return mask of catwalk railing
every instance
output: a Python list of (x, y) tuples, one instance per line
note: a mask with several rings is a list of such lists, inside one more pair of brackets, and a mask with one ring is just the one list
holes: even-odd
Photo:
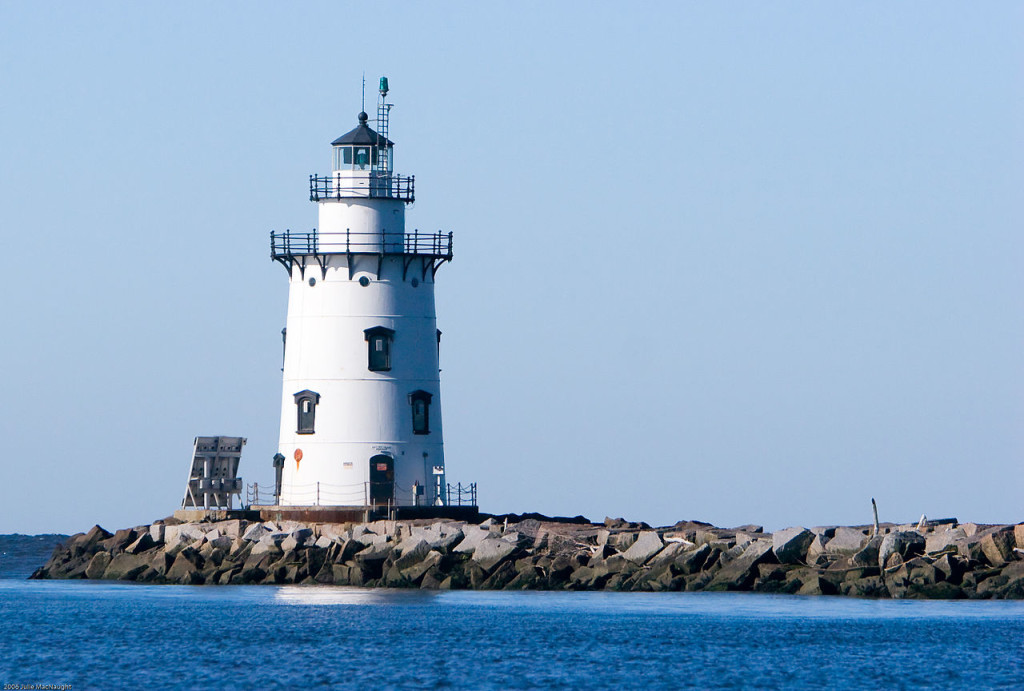
[[(426, 485), (419, 488), (396, 485), (391, 486), (366, 482), (348, 485), (336, 485), (328, 483), (317, 482), (305, 484), (284, 484), (281, 492), (288, 497), (289, 504), (307, 506), (368, 506), (372, 503), (404, 506), (427, 505), (437, 505), (440, 498), (440, 505), (459, 506), (477, 506), (477, 484), (448, 484), (441, 487), (445, 495), (438, 498), (436, 486)], [(262, 483), (254, 482), (246, 484), (246, 505), (251, 506), (270, 506), (278, 504), (274, 483)]]
[(368, 177), (350, 178), (310, 175), (310, 201), (350, 198), (382, 198), (395, 199), (409, 203), (415, 202), (414, 176), (407, 176), (371, 173)]
[(407, 233), (382, 231), (378, 233), (340, 232), (321, 233), (314, 229), (310, 232), (295, 232), (287, 230), (282, 233), (271, 231), (271, 257), (278, 261), (304, 255), (341, 254), (396, 254), (420, 256), (427, 258), (451, 260), (453, 255), (453, 232), (424, 233), (417, 230)]

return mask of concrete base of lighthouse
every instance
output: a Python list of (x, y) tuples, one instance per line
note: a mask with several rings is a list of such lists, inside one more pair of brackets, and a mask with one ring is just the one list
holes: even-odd
[(373, 506), (310, 506), (254, 505), (249, 507), (249, 512), (258, 513), (261, 520), (284, 521), (294, 521), (306, 523), (334, 523), (363, 522), (379, 520), (449, 519), (461, 521), (476, 522), (479, 517), (479, 506), (393, 506), (389, 508)]

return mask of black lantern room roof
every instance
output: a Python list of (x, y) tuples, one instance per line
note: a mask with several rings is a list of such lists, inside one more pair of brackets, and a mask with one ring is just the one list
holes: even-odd
[(356, 128), (341, 136), (332, 142), (332, 146), (349, 145), (371, 145), (393, 147), (393, 143), (367, 126), (368, 115), (364, 112), (360, 112), (358, 116), (359, 124)]

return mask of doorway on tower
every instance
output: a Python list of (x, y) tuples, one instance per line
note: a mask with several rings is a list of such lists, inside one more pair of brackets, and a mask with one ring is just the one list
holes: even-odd
[(388, 455), (376, 455), (370, 458), (369, 489), (370, 505), (376, 509), (389, 509), (394, 503), (394, 460)]

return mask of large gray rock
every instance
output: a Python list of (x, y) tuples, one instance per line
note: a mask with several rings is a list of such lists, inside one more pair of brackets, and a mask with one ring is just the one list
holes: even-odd
[(988, 562), (994, 566), (999, 566), (1014, 560), (1014, 529), (1010, 525), (986, 530), (980, 541), (981, 550)]
[[(416, 564), (420, 563), (430, 550), (429, 542), (419, 537), (411, 537), (399, 544), (401, 555), (395, 560), (394, 565), (400, 572), (405, 570)], [(419, 574), (425, 573), (426, 569)]]
[(281, 533), (265, 533), (259, 540), (252, 549), (249, 556), (256, 556), (266, 554), (280, 554), (283, 550), (281, 544), (288, 535)]
[(829, 539), (825, 534), (820, 532), (815, 534), (814, 538), (807, 549), (806, 560), (808, 564), (817, 565), (822, 565), (827, 564), (829, 560), (825, 547)]
[(398, 560), (394, 566), (400, 568), (401, 575), (411, 583), (418, 583), (425, 574), (441, 562), (442, 556), (439, 552), (431, 550), (424, 555), (421, 561), (412, 564), (404, 568), (399, 567)]
[(485, 571), (490, 571), (513, 553), (516, 549), (516, 545), (506, 540), (500, 538), (486, 537), (478, 543), (473, 553), (472, 560), (478, 564)]
[(882, 535), (875, 535), (866, 541), (861, 549), (853, 554), (849, 558), (849, 565), (855, 567), (878, 567), (879, 548), (883, 539)]
[(273, 532), (266, 524), (261, 523), (257, 523), (247, 527), (243, 534), (241, 539), (252, 542), (258, 542), (265, 536)]
[(467, 525), (463, 531), (463, 538), (454, 549), (455, 552), (462, 553), (472, 553), (482, 541), (490, 536), (490, 531), (477, 526)]
[(248, 521), (236, 519), (228, 520), (220, 521), (214, 524), (219, 533), (233, 539), (242, 537)]
[(824, 546), (827, 553), (844, 556), (851, 556), (863, 550), (868, 541), (868, 536), (860, 529), (845, 527), (837, 527), (834, 534)]
[(694, 549), (682, 553), (677, 556), (675, 560), (676, 567), (682, 574), (689, 575), (696, 573), (703, 569), (705, 564), (712, 555), (713, 549), (709, 544), (705, 543)]
[(234, 546), (234, 542), (233, 538), (225, 534), (223, 534), (207, 542), (213, 549), (219, 549), (225, 553), (230, 553)]
[(966, 541), (967, 536), (964, 530), (958, 527), (953, 529), (937, 531), (926, 536), (925, 552), (930, 553), (939, 553), (955, 547), (961, 542)]
[(129, 554), (138, 554), (149, 550), (156, 546), (156, 543), (152, 537), (150, 532), (143, 532), (141, 536), (127, 547), (125, 548), (125, 552)]
[(704, 588), (708, 590), (748, 590), (753, 584), (759, 574), (758, 565), (774, 559), (773, 546), (772, 541), (765, 539), (752, 542), (745, 548), (742, 554), (723, 566)]
[(639, 533), (636, 540), (623, 554), (624, 558), (637, 564), (644, 564), (649, 559), (659, 552), (664, 547), (664, 543), (655, 531), (644, 531)]
[(115, 555), (104, 571), (102, 578), (106, 580), (132, 580), (144, 571), (149, 568), (149, 562), (148, 558), (142, 555), (135, 555), (124, 553)]
[(791, 527), (772, 533), (772, 549), (781, 564), (799, 564), (805, 562), (808, 548), (815, 537), (814, 533), (802, 527)]
[(205, 532), (202, 526), (192, 523), (185, 523), (177, 525), (165, 527), (164, 541), (170, 547), (180, 544), (190, 544), (205, 537)]
[(922, 554), (925, 548), (925, 540), (923, 536), (915, 531), (894, 531), (884, 536), (879, 547), (878, 562), (879, 568), (884, 570), (886, 563), (890, 556), (895, 554), (905, 561), (911, 557)]
[(111, 561), (111, 557), (109, 553), (105, 552), (99, 552), (93, 556), (85, 570), (84, 574), (87, 579), (101, 579), (107, 567)]

